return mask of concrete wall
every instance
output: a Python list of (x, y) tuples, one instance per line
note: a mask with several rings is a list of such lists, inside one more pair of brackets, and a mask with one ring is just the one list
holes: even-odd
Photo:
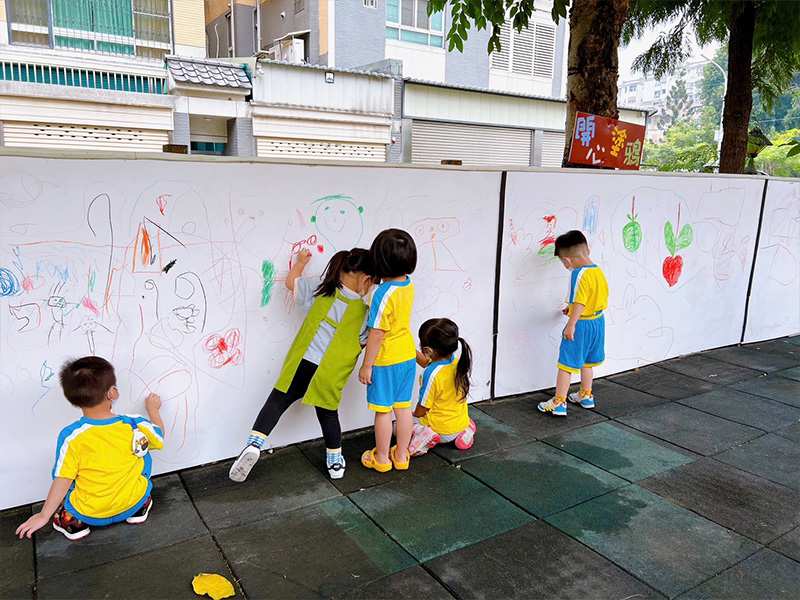
[[(277, 39), (291, 32), (306, 30), (310, 30), (306, 51), (310, 64), (316, 64), (320, 63), (319, 28), (319, 9), (318, 0), (305, 0), (305, 9), (296, 14), (294, 0), (270, 0), (261, 4), (261, 34), (262, 46), (265, 50)], [(283, 13), (285, 18), (280, 18)]]
[(378, 0), (375, 8), (366, 8), (361, 0), (353, 0), (346, 2), (335, 2), (335, 66), (341, 68), (351, 68), (382, 60), (385, 56), (385, 0)]
[[(445, 79), (448, 84), (484, 88), (489, 88), (489, 66), (488, 41), (490, 37), (489, 29), (480, 30), (473, 28), (469, 33), (463, 52), (456, 50), (447, 54), (446, 58)], [(446, 36), (451, 24), (450, 10), (448, 9), (445, 21), (444, 31)]]

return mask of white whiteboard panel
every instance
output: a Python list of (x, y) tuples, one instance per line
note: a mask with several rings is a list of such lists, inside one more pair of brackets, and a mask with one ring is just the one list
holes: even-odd
[[(567, 293), (569, 274), (552, 254), (551, 238), (572, 229), (581, 229), (588, 237), (594, 261), (604, 269), (610, 285), (610, 301), (606, 316), (606, 364), (597, 371), (606, 375), (687, 353), (739, 342), (742, 330), (745, 299), (752, 259), (763, 182), (758, 180), (561, 173), (508, 173), (501, 278), (496, 395), (501, 396), (550, 387), (555, 383), (557, 350), (566, 319), (559, 312)], [(689, 224), (692, 241), (672, 255), (665, 240), (665, 224), (669, 222), (676, 237)], [(669, 285), (664, 273), (664, 261), (668, 258), (669, 277), (674, 285)], [(677, 260), (683, 261), (680, 276), (675, 276)], [(642, 235), (637, 245), (637, 230)]]
[[(143, 397), (149, 389), (161, 393), (168, 440), (166, 450), (155, 454), (156, 469), (162, 472), (236, 455), (274, 381), (302, 316), (291, 304), (283, 286), (292, 250), (304, 245), (314, 252), (309, 272), (318, 275), (334, 251), (358, 245), (368, 247), (376, 233), (386, 227), (403, 227), (415, 236), (419, 250), (416, 284), (415, 328), (426, 317), (451, 316), (475, 348), (474, 400), (488, 397), (499, 185), (500, 173), (428, 171), (412, 169), (333, 167), (170, 161), (76, 160), (9, 157), (0, 160), (0, 395), (3, 401), (0, 509), (39, 499), (46, 493), (58, 431), (81, 415), (62, 398), (57, 373), (65, 359), (93, 353), (109, 358), (116, 367), (121, 395), (116, 412), (143, 413)], [(275, 446), (320, 436), (313, 409), (301, 405), (293, 406), (270, 437)], [(351, 381), (340, 411), (344, 430), (367, 425), (372, 421), (361, 386)], [(268, 260), (276, 272), (272, 289), (261, 268)]]
[(800, 333), (800, 182), (770, 181), (768, 185), (749, 308), (745, 341), (752, 342)]

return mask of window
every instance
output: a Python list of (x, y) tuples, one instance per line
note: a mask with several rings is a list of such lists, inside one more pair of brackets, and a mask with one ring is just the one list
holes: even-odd
[(509, 71), (515, 74), (545, 78), (552, 78), (554, 66), (555, 44), (555, 27), (549, 24), (536, 22), (519, 32), (514, 29), (510, 21), (506, 21), (501, 28), (499, 35), (501, 46), (500, 51), (495, 51), (491, 56), (491, 66), (493, 70)]
[(7, 0), (12, 44), (31, 45), (135, 56), (159, 60), (171, 52), (172, 44), (170, 32), (170, 0)]
[(216, 142), (194, 141), (190, 141), (190, 147), (192, 154), (209, 155), (216, 155), (220, 156), (225, 155), (226, 149), (226, 143)]
[(428, 17), (428, 0), (386, 0), (386, 26), (385, 35), (386, 39), (400, 40), (412, 43), (442, 48), (444, 44), (444, 20), (441, 11)]
[(363, 0), (363, 6), (366, 8), (375, 9), (376, 7), (376, 0)]

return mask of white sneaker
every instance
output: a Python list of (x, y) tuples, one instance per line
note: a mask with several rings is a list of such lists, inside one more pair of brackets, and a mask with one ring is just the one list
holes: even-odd
[(335, 480), (342, 479), (345, 473), (346, 463), (343, 455), (339, 454), (338, 461), (332, 464), (327, 466), (328, 471), (330, 478)]
[(441, 437), (430, 428), (419, 423), (414, 426), (412, 433), (412, 438), (409, 447), (409, 454), (412, 456), (419, 456), (426, 453), (429, 449), (434, 447), (441, 442)]
[(244, 482), (247, 478), (252, 469), (257, 462), (261, 453), (260, 449), (252, 445), (246, 446), (232, 465), (229, 472), (229, 478), (233, 481), (239, 483)]

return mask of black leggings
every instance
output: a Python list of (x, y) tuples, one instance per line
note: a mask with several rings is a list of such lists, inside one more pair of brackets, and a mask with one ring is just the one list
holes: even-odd
[[(273, 389), (261, 410), (254, 424), (253, 429), (266, 435), (270, 434), (285, 411), (296, 401), (304, 396), (318, 365), (304, 359), (303, 358), (286, 393)], [(338, 411), (323, 408), (316, 406), (315, 410), (327, 448), (333, 449), (341, 447), (341, 428), (338, 416)]]

